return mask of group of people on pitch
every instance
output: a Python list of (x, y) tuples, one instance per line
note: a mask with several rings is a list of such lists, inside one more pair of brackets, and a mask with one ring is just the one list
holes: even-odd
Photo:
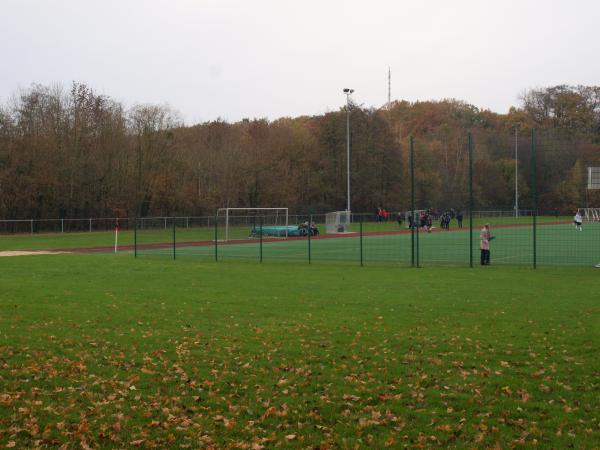
[(431, 232), (433, 225), (433, 220), (440, 220), (440, 228), (450, 231), (450, 224), (452, 219), (456, 219), (458, 227), (462, 229), (463, 223), (463, 213), (459, 210), (457, 211), (452, 208), (441, 213), (433, 208), (428, 208), (427, 210), (422, 211), (421, 210), (415, 220), (414, 224), (412, 216), (409, 211), (408, 213), (398, 212), (398, 224), (402, 227), (402, 220), (405, 214), (406, 214), (408, 222), (408, 229), (415, 227), (422, 228), (427, 232)]

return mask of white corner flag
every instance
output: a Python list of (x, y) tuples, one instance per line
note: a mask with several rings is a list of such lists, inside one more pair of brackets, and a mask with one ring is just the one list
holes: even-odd
[(115, 230), (115, 235), (114, 252), (117, 253), (118, 251), (118, 239), (119, 227), (118, 218), (116, 223)]

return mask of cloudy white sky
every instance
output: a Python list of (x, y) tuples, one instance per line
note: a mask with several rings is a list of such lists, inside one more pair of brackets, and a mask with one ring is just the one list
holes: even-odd
[(81, 82), (130, 106), (137, 103), (166, 103), (179, 112), (187, 124), (221, 118), (232, 122), (243, 118), (312, 115), (338, 109), (346, 101), (341, 88), (355, 88), (355, 101), (366, 106), (380, 106), (387, 101), (387, 70), (392, 70), (392, 99), (420, 100), (455, 98), (499, 112), (506, 112), (524, 89), (559, 84), (600, 84), (600, 38), (598, 32), (600, 0), (410, 0), (289, 0), (2, 0), (0, 14), (0, 102), (6, 102), (12, 93), (33, 83), (43, 84)]

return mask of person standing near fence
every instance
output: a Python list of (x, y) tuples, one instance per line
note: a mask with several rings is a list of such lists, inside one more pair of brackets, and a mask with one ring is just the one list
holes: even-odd
[(490, 231), (489, 223), (486, 223), (482, 229), (480, 233), (481, 265), (490, 265), (490, 242), (493, 238)]

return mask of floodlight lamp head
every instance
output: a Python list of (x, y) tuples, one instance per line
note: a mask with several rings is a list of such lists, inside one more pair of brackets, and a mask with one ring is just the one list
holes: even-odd
[(346, 88), (344, 88), (343, 91), (345, 93), (349, 93), (350, 91), (350, 89)]

